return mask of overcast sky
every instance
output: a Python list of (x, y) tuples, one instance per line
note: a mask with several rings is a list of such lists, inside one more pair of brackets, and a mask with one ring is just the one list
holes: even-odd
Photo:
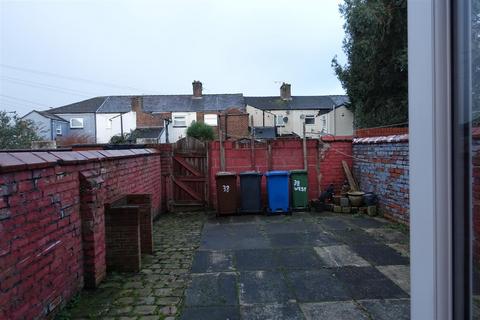
[(17, 110), (21, 115), (33, 109), (45, 109), (62, 105), (100, 95), (129, 94), (191, 94), (191, 81), (200, 80), (204, 85), (204, 93), (243, 93), (247, 95), (278, 95), (280, 83), (284, 81), (292, 83), (292, 95), (344, 94), (344, 92), (331, 67), (331, 60), (336, 55), (345, 60), (341, 50), (343, 36), (342, 19), (338, 11), (339, 0), (228, 0), (86, 1), (10, 1), (0, 0), (0, 109)]

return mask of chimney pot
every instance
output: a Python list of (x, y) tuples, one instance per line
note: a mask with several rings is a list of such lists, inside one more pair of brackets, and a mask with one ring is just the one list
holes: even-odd
[(282, 100), (290, 100), (292, 99), (291, 94), (291, 84), (290, 84), (283, 82), (280, 88), (280, 96)]
[(202, 96), (202, 82), (196, 80), (192, 82), (193, 90), (193, 97), (196, 98), (201, 98)]

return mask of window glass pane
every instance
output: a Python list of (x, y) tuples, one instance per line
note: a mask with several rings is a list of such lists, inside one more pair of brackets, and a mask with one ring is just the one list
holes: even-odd
[(471, 163), (473, 167), (471, 171), (472, 175), (471, 185), (472, 191), (472, 212), (470, 216), (470, 223), (469, 227), (471, 234), (471, 255), (472, 259), (471, 272), (471, 301), (472, 319), (480, 319), (480, 1), (476, 0), (472, 0), (471, 7), (472, 11), (471, 15), (472, 19), (471, 26), (471, 46), (472, 50), (471, 55), (471, 62), (472, 82), (471, 86), (472, 90), (471, 97), (472, 144), (471, 148), (472, 152), (472, 156)]
[(465, 319), (480, 319), (480, 1), (476, 0), (454, 2), (453, 10), (454, 32), (452, 37), (454, 46), (453, 53), (453, 116), (454, 120), (453, 137), (454, 172), (453, 177), (454, 182), (453, 191), (454, 196), (453, 229), (453, 252), (454, 256), (453, 271), (453, 284), (454, 318)]
[(276, 125), (279, 126), (284, 126), (284, 122), (283, 117), (282, 115), (277, 115), (276, 118)]
[(315, 124), (315, 116), (311, 115), (307, 115), (305, 118), (305, 124)]
[(211, 126), (217, 126), (217, 115), (215, 114), (205, 114), (204, 117), (204, 123)]
[(83, 118), (72, 118), (70, 121), (70, 127), (73, 128), (82, 128), (84, 127), (84, 123)]
[(186, 127), (186, 117), (184, 116), (174, 116), (173, 125), (175, 127)]

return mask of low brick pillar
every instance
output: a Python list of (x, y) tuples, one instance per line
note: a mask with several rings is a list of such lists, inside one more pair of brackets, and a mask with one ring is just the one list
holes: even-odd
[(80, 207), (82, 231), (82, 242), (84, 254), (84, 279), (85, 287), (90, 288), (96, 288), (106, 276), (105, 251), (104, 205), (106, 197), (106, 191), (104, 186), (104, 180), (101, 175), (99, 170), (89, 170), (80, 172)]
[(122, 199), (117, 202), (111, 204), (107, 204), (105, 208), (105, 231), (106, 253), (106, 263), (108, 271), (129, 272), (138, 272), (141, 268), (141, 255), (140, 232), (139, 206), (133, 205), (125, 204), (125, 199)]
[(125, 197), (126, 203), (129, 205), (134, 205), (138, 206), (140, 226), (141, 254), (153, 254), (153, 218), (151, 200), (151, 194), (130, 194)]

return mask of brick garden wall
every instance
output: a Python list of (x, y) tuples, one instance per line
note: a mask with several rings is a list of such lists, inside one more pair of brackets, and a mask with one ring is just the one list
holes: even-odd
[(160, 179), (160, 155), (153, 150), (139, 149), (134, 150), (59, 152), (40, 152), (0, 153), (0, 319), (33, 319), (49, 317), (85, 285), (93, 287), (105, 277), (105, 249), (104, 204), (116, 200), (124, 194), (151, 193), (153, 210), (158, 214), (161, 200)]
[(363, 191), (377, 194), (379, 201), (379, 210), (386, 216), (400, 222), (409, 224), (409, 166), (408, 135), (398, 135), (383, 137), (361, 138), (353, 140), (354, 171), (354, 175)]
[[(232, 171), (237, 173), (254, 170), (264, 173), (271, 170), (286, 170), (303, 169), (304, 165), (302, 139), (278, 139), (262, 143), (255, 143), (254, 155), (252, 159), (250, 142), (244, 139), (244, 143), (228, 141), (224, 143), (226, 171)], [(324, 190), (331, 182), (339, 191), (345, 179), (341, 161), (346, 160), (350, 167), (352, 163), (352, 148), (351, 137), (328, 138), (324, 141), (316, 140), (307, 140), (307, 158), (308, 170), (309, 198), (314, 199), (318, 197), (321, 190)], [(210, 202), (216, 208), (216, 189), (215, 176), (220, 170), (220, 142), (216, 141), (209, 144), (210, 180)], [(265, 178), (263, 178), (263, 195), (265, 198)], [(269, 148), (271, 156), (269, 157)]]
[(389, 127), (385, 128), (372, 128), (356, 129), (355, 132), (355, 137), (359, 138), (370, 137), (386, 136), (395, 135), (399, 135), (408, 134), (408, 127)]

